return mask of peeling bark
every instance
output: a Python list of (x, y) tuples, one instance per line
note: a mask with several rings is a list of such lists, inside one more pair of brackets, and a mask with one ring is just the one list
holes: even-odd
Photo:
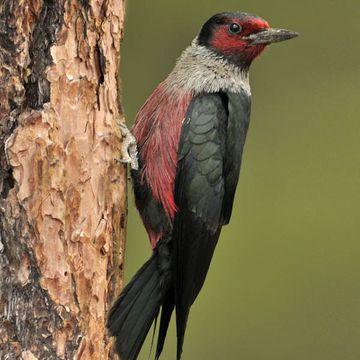
[(55, 0), (9, 0), (0, 2), (0, 275), (0, 359), (113, 359), (110, 341), (106, 334), (105, 323), (107, 310), (122, 286), (126, 217), (126, 169), (116, 161), (120, 154), (121, 136), (118, 125), (123, 119), (119, 102), (117, 81), (120, 55), (120, 42), (123, 30), (124, 0), (79, 0), (75, 1)]

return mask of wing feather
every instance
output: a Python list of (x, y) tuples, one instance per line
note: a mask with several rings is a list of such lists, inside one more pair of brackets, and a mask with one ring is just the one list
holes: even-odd
[(183, 125), (179, 148), (179, 153), (175, 186), (175, 200), (179, 210), (175, 216), (173, 230), (175, 293), (175, 300), (177, 319), (178, 347), (178, 358), (180, 358), (189, 308), (197, 296), (204, 282), (218, 238), (222, 224), (222, 216), (223, 200), (225, 191), (224, 170), (225, 145), (228, 113), (226, 103), (220, 94), (207, 94), (193, 98)]

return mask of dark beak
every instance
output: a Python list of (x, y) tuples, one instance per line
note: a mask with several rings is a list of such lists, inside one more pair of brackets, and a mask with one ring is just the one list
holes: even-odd
[(250, 45), (267, 45), (272, 43), (279, 42), (291, 39), (298, 36), (299, 34), (300, 33), (289, 31), (290, 30), (278, 29), (265, 29), (257, 33), (252, 34), (242, 39), (249, 41)]

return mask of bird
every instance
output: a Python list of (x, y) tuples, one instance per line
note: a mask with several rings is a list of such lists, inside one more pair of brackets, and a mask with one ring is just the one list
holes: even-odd
[(111, 335), (116, 337), (115, 348), (122, 360), (133, 360), (137, 358), (151, 325), (160, 319), (155, 356), (158, 360), (162, 352), (170, 320), (174, 311), (176, 316), (177, 350), (176, 359), (181, 360), (185, 333), (190, 309), (203, 286), (222, 227), (230, 222), (236, 188), (239, 178), (242, 155), (250, 120), (251, 94), (249, 79), (249, 69), (252, 62), (271, 44), (297, 37), (298, 33), (282, 29), (271, 29), (267, 21), (256, 15), (238, 12), (224, 12), (216, 14), (207, 20), (196, 37), (182, 53), (169, 75), (156, 88), (138, 112), (132, 131), (138, 147), (138, 169), (131, 170), (136, 205), (148, 234), (152, 249), (151, 257), (139, 270), (123, 290), (109, 312), (107, 326)]

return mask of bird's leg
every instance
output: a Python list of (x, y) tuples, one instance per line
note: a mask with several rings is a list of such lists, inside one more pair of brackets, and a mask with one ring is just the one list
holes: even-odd
[(121, 132), (122, 137), (121, 156), (121, 157), (119, 161), (123, 163), (129, 163), (131, 167), (131, 169), (136, 170), (138, 170), (138, 154), (136, 140), (135, 138), (127, 127), (125, 123), (121, 122), (119, 122), (119, 128)]

